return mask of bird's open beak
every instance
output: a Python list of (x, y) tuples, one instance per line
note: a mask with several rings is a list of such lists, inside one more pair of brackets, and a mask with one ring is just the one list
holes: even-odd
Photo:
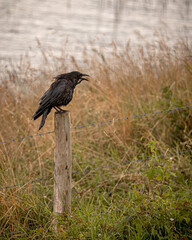
[(82, 77), (86, 76), (89, 77), (89, 75), (87, 74), (82, 74), (81, 80), (83, 80), (90, 81), (87, 79)]

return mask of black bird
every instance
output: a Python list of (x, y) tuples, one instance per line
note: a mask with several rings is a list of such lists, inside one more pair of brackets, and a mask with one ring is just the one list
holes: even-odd
[(84, 80), (89, 81), (83, 76), (90, 76), (86, 74), (83, 74), (77, 71), (74, 71), (69, 73), (61, 74), (55, 77), (55, 81), (52, 83), (50, 87), (44, 94), (40, 99), (39, 107), (38, 108), (32, 117), (32, 119), (36, 120), (38, 118), (43, 114), (39, 130), (44, 126), (47, 116), (50, 112), (53, 107), (57, 112), (62, 112), (63, 110), (59, 107), (61, 106), (65, 106), (72, 100), (73, 94), (75, 87), (79, 84)]

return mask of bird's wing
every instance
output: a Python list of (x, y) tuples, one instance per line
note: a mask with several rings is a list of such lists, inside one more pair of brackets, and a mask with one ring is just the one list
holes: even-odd
[(55, 101), (65, 92), (66, 86), (66, 81), (62, 80), (57, 80), (59, 81), (55, 81), (45, 93), (41, 99), (42, 99), (40, 103), (41, 107), (54, 104)]
[(41, 101), (46, 98), (49, 93), (50, 89), (50, 87), (39, 100)]
[(35, 117), (39, 116), (44, 112), (46, 108), (53, 107), (55, 102), (62, 96), (66, 89), (66, 81), (64, 81), (58, 80), (51, 84), (50, 88), (47, 90), (41, 98), (40, 100), (41, 100), (40, 104), (36, 112), (35, 113), (32, 118), (37, 118)]
[(50, 87), (39, 100), (40, 100), (40, 106), (42, 104), (44, 99), (48, 97), (49, 98), (53, 91), (57, 86), (60, 82), (61, 81), (56, 81), (52, 83)]

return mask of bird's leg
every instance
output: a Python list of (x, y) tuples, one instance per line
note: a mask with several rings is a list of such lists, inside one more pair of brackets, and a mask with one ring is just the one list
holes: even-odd
[(65, 112), (67, 110), (64, 110), (58, 106), (57, 107), (60, 111), (61, 112)]
[(58, 107), (54, 107), (54, 108), (57, 112), (61, 112), (56, 108)]
[(62, 112), (66, 111), (62, 109), (63, 108), (57, 107), (61, 112)]
[[(62, 109), (58, 106), (56, 107), (54, 107), (56, 111), (62, 113), (60, 112), (64, 112), (66, 111)], [(59, 109), (59, 110), (58, 111), (58, 109)]]

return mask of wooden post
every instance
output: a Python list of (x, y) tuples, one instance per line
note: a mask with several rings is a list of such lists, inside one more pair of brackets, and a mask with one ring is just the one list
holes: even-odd
[[(54, 200), (53, 211), (54, 215), (61, 214), (70, 214), (71, 210), (71, 192), (72, 170), (72, 158), (71, 147), (70, 124), (70, 115), (68, 111), (67, 111), (60, 113), (56, 112), (55, 115), (55, 142), (54, 165), (55, 163), (54, 170)], [(57, 222), (55, 218), (54, 223), (55, 225)]]

